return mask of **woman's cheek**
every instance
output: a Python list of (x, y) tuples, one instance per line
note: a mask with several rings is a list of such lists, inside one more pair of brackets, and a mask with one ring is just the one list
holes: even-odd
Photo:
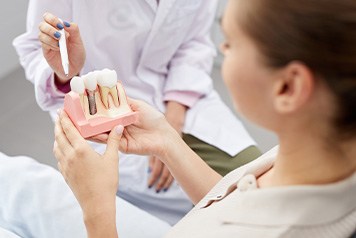
[(234, 73), (232, 71), (233, 69), (230, 58), (229, 58), (227, 54), (224, 58), (222, 65), (222, 75), (224, 82), (228, 88), (229, 87), (232, 86), (230, 85), (233, 77), (234, 77)]

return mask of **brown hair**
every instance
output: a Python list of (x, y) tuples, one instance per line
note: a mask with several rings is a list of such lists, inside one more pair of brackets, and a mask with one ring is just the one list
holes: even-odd
[(268, 66), (277, 68), (282, 67), (295, 60), (305, 63), (314, 73), (324, 80), (337, 99), (338, 114), (335, 119), (336, 129), (340, 131), (342, 135), (355, 136), (356, 128), (356, 0), (245, 0), (243, 9), (239, 21), (241, 27), (255, 42)]

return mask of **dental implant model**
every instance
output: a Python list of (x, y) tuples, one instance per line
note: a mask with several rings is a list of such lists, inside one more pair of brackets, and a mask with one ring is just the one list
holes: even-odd
[(135, 122), (138, 118), (138, 113), (132, 111), (127, 101), (126, 94), (122, 84), (118, 81), (116, 72), (105, 68), (104, 70), (91, 72), (81, 77), (74, 77), (71, 81), (71, 89), (73, 90), (65, 95), (64, 105), (64, 109), (82, 136), (86, 138), (109, 131), (117, 125), (121, 125), (126, 126)]
[(92, 72), (85, 75), (83, 76), (85, 87), (87, 90), (88, 95), (89, 111), (90, 115), (93, 115), (97, 113), (96, 101), (95, 96), (97, 85), (97, 77), (96, 79), (97, 72)]

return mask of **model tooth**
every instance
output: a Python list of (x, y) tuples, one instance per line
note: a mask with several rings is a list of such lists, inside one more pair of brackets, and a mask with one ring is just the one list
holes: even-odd
[(71, 79), (70, 86), (72, 91), (77, 93), (81, 95), (83, 95), (85, 91), (85, 87), (83, 79), (80, 77), (79, 77), (76, 76)]
[(87, 89), (91, 91), (95, 91), (97, 86), (97, 75), (98, 73), (94, 71), (95, 72), (91, 72), (81, 77), (84, 79), (84, 83), (86, 88)]
[(108, 94), (110, 93), (114, 101), (115, 106), (117, 107), (119, 106), (119, 102), (118, 95), (116, 88), (117, 80), (117, 75), (115, 71), (113, 70), (104, 69), (99, 73), (98, 78), (98, 84), (100, 89), (101, 97), (103, 103), (108, 110), (109, 106), (109, 101)]
[(106, 87), (110, 88), (114, 87), (117, 83), (117, 75), (115, 71), (113, 70), (105, 69), (98, 73), (98, 84), (103, 87)]
[(120, 103), (119, 102), (119, 98), (117, 88), (115, 85), (114, 88), (113, 86), (110, 90), (110, 93), (114, 100), (114, 103), (116, 107), (119, 107)]
[(95, 92), (97, 85), (97, 72), (92, 72), (85, 75), (81, 77), (83, 77), (85, 86), (87, 90), (88, 96), (89, 111), (90, 115), (93, 115), (97, 113), (97, 110), (95, 98)]
[(104, 105), (108, 110), (109, 107), (108, 96), (110, 89), (106, 87), (101, 87), (99, 84), (100, 92), (101, 99)]

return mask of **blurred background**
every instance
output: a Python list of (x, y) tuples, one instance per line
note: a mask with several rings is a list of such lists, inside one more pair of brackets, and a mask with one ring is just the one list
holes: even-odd
[[(28, 1), (20, 0), (12, 0), (5, 3), (0, 9), (0, 106), (0, 151), (9, 155), (24, 155), (32, 157), (43, 163), (56, 167), (56, 162), (52, 153), (53, 139), (53, 124), (47, 112), (44, 112), (38, 107), (34, 97), (34, 92), (33, 85), (25, 79), (24, 71), (19, 64), (17, 55), (12, 45), (12, 39), (26, 31), (26, 17)], [(269, 132), (241, 118), (247, 129), (258, 144), (263, 153), (277, 144), (277, 138)], [(222, 58), (220, 53), (216, 59), (212, 75), (215, 87), (229, 107), (233, 110), (231, 101), (221, 78), (220, 69)], [(217, 47), (223, 41), (223, 37), (221, 33), (218, 20), (221, 16), (227, 0), (220, 0), (216, 18), (212, 28), (212, 38)], [(237, 113), (236, 117), (241, 117)]]

